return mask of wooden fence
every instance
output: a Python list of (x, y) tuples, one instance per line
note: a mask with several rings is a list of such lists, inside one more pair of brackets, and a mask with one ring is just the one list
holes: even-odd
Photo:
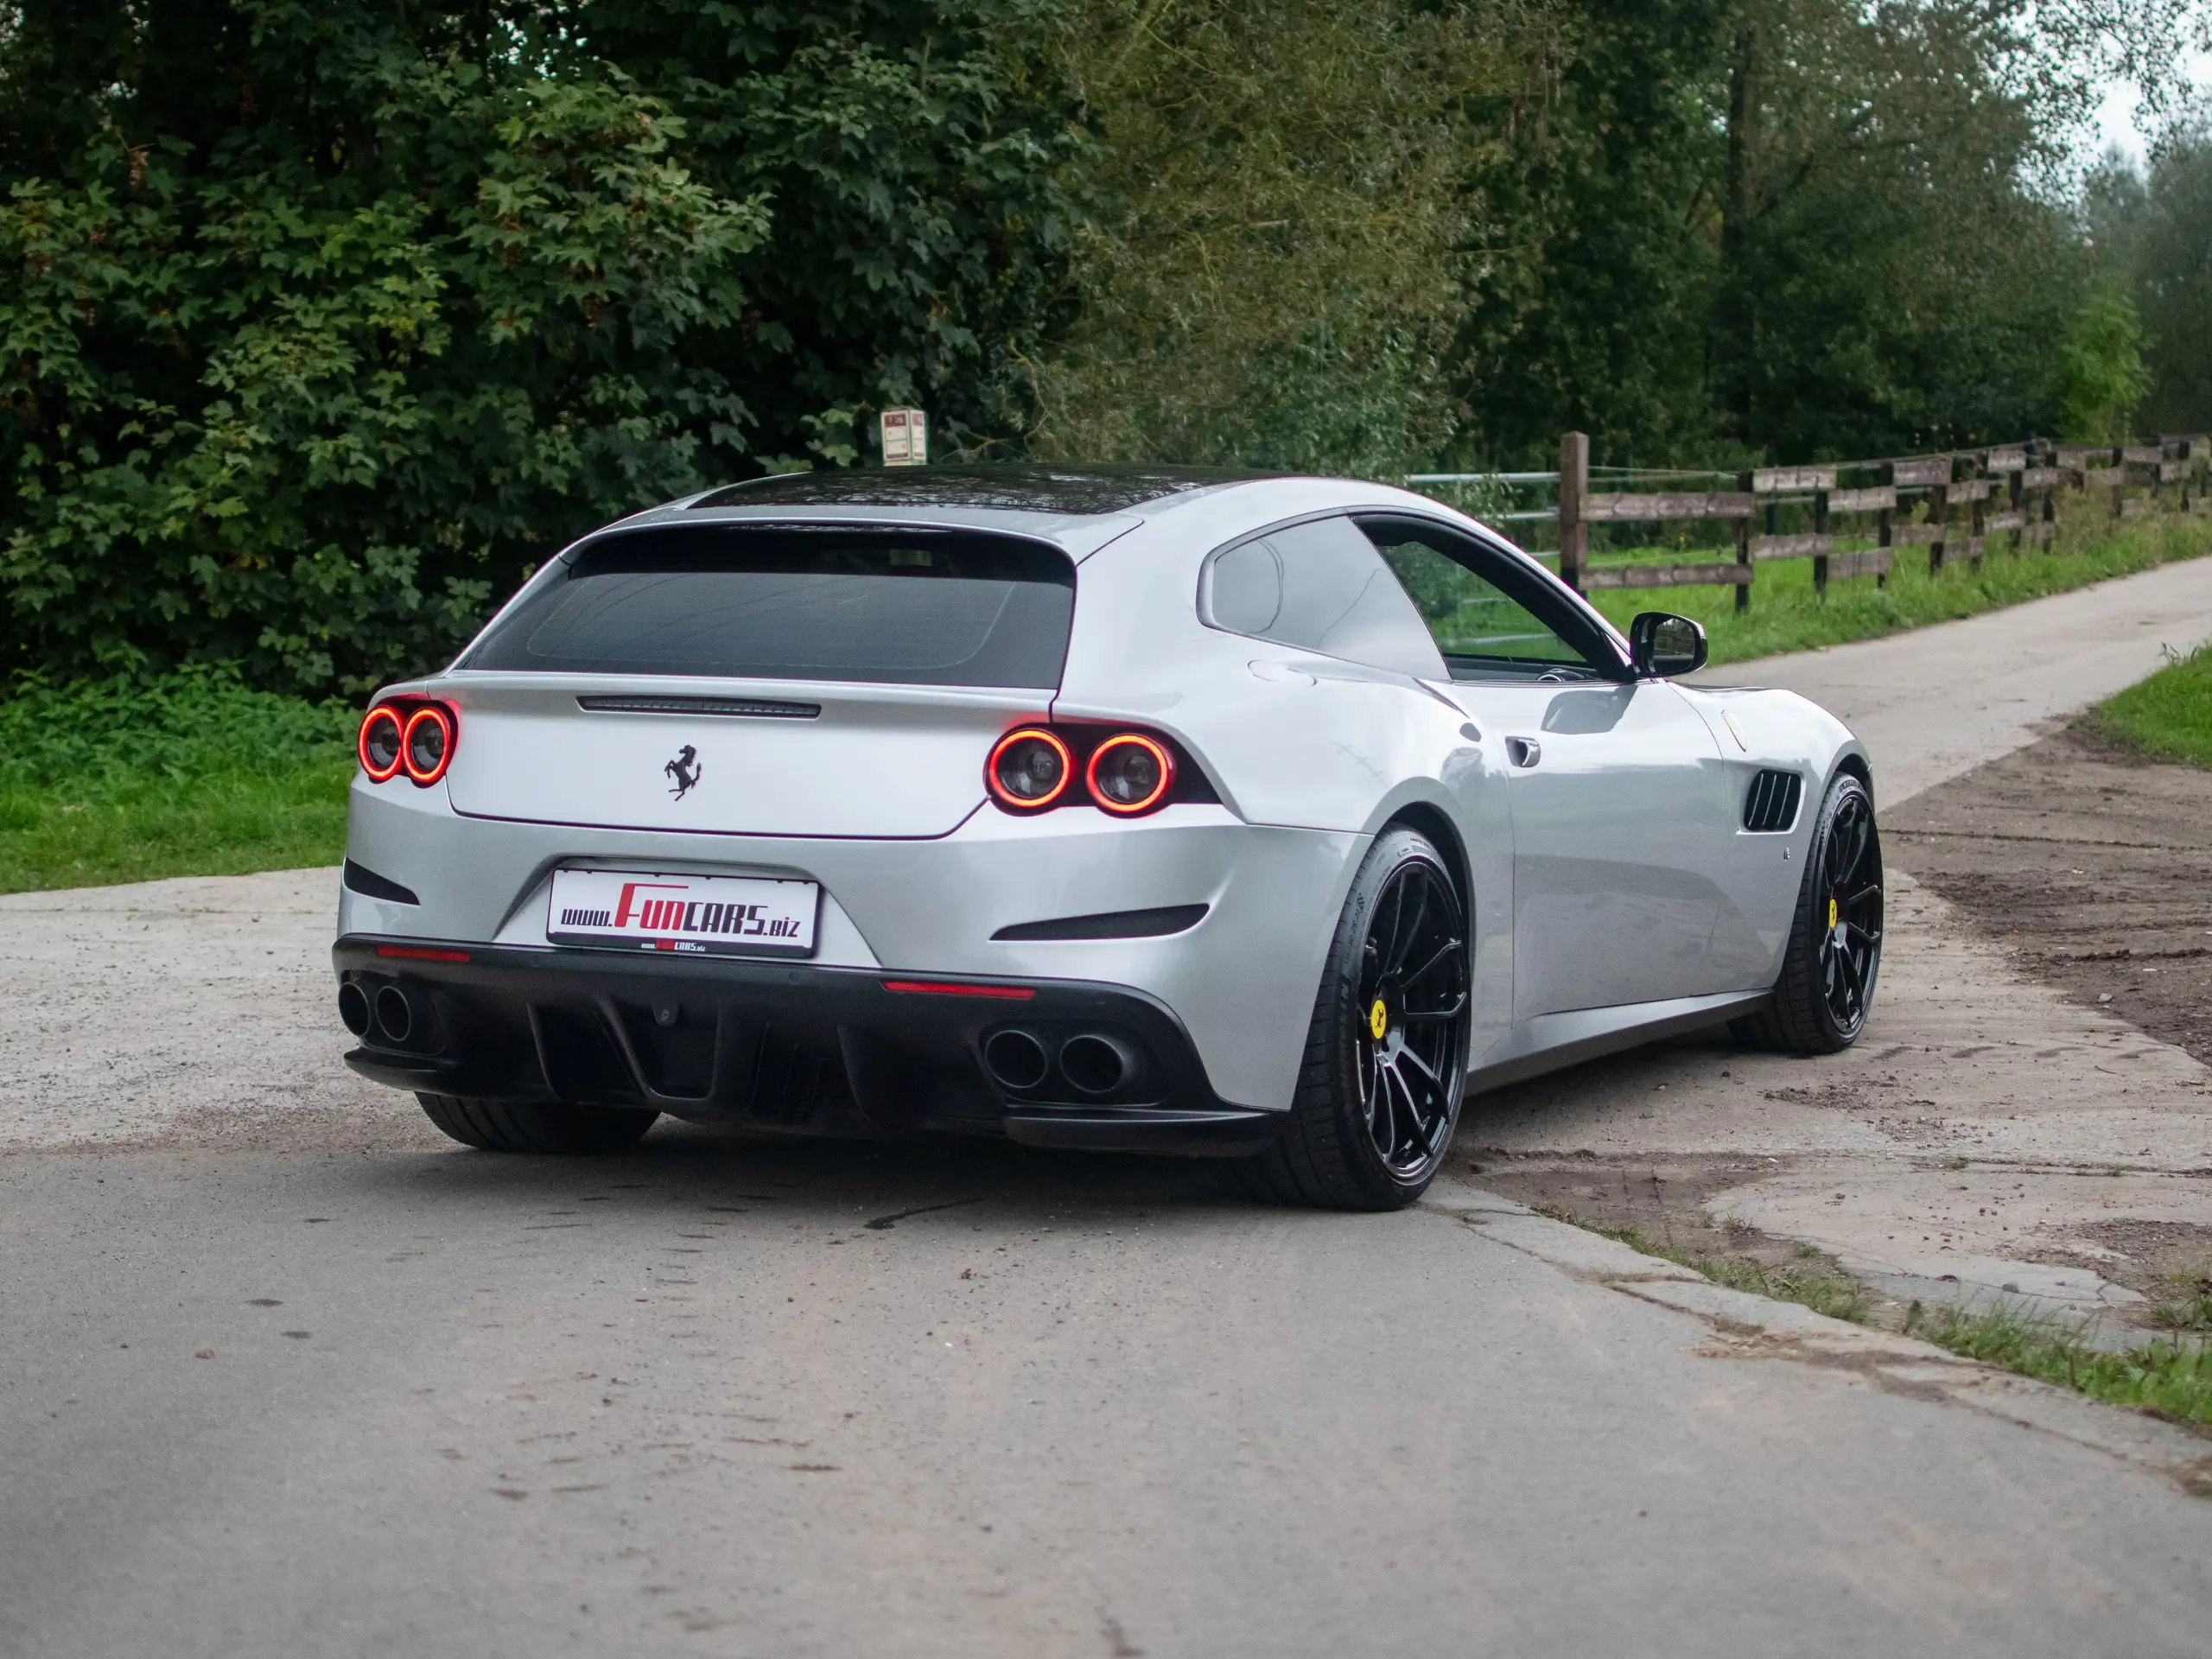
[[(2060, 491), (2107, 491), (2114, 518), (2149, 512), (2212, 512), (2206, 471), (2212, 467), (2212, 441), (2202, 435), (2163, 436), (2150, 443), (2117, 446), (2057, 445), (2041, 441), (1940, 454), (1754, 469), (1733, 475), (1734, 489), (1691, 491), (1602, 486), (1723, 479), (1723, 475), (1621, 470), (1593, 490), (1587, 435), (1563, 435), (1558, 473), (1416, 474), (1405, 480), (1410, 487), (1557, 486), (1557, 506), (1489, 514), (1497, 521), (1556, 521), (1559, 574), (1578, 591), (1732, 584), (1738, 610), (1748, 608), (1758, 568), (1768, 562), (1810, 559), (1817, 590), (1834, 579), (1867, 575), (1885, 582), (1900, 548), (1926, 545), (1930, 573), (1961, 556), (1978, 568), (1989, 537), (2006, 536), (2012, 550), (2051, 538)], [(1594, 563), (1590, 558), (1591, 524), (1656, 524), (1683, 522), (1733, 524), (1733, 558), (1669, 563), (1630, 560)], [(1837, 542), (1872, 539), (1872, 546), (1839, 551)], [(1784, 509), (1804, 527), (1782, 530)]]

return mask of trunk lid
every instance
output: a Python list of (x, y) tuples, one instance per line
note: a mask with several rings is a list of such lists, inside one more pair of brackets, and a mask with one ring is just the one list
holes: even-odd
[(1046, 714), (1048, 691), (659, 677), (459, 672), (426, 688), (459, 709), (459, 734), (446, 783), (454, 810), (467, 816), (635, 830), (790, 836), (931, 838), (951, 832), (986, 799), (982, 772), (993, 743), (1011, 723)]

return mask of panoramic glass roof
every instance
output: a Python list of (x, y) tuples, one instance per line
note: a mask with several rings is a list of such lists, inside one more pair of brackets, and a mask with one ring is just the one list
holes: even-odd
[(765, 505), (804, 505), (981, 508), (1071, 515), (1118, 512), (1169, 495), (1231, 483), (1258, 476), (1224, 469), (1009, 464), (966, 467), (837, 469), (775, 475), (721, 489), (692, 504), (696, 509)]

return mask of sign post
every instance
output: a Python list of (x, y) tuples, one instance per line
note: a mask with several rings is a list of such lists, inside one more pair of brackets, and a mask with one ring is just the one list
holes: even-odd
[(880, 451), (885, 467), (923, 466), (927, 464), (927, 429), (925, 412), (918, 409), (892, 409), (882, 411), (880, 416)]

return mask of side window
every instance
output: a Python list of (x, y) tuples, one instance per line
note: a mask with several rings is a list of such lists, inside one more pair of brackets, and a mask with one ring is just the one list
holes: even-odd
[[(1414, 604), (1455, 680), (1599, 678), (1587, 652), (1509, 588), (1517, 575), (1483, 548), (1438, 527), (1411, 521), (1376, 519), (1362, 525)], [(1477, 567), (1491, 566), (1498, 580)], [(1541, 596), (1528, 594), (1540, 606)]]
[(1201, 618), (1214, 627), (1428, 679), (1446, 678), (1446, 666), (1420, 613), (1367, 535), (1350, 518), (1313, 520), (1227, 548), (1209, 559), (1200, 582)]

